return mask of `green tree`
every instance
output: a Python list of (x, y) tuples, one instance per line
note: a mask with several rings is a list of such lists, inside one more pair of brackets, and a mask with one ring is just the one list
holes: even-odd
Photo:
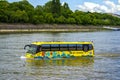
[(45, 18), (41, 15), (37, 16), (39, 15), (34, 15), (33, 18), (33, 24), (41, 24), (45, 22), (44, 19)]
[(35, 14), (38, 15), (43, 15), (44, 11), (42, 6), (38, 5), (35, 9)]
[(19, 7), (21, 11), (25, 11), (27, 15), (29, 18), (28, 22), (29, 21), (31, 24), (32, 22), (32, 21), (34, 14), (35, 10), (34, 12), (34, 7), (26, 0), (22, 0), (24, 1), (19, 1)]
[(45, 4), (43, 7), (44, 12), (48, 13), (52, 13), (51, 7), (52, 5), (52, 1), (50, 1), (46, 3)]
[(21, 10), (21, 11), (25, 10), (26, 12), (30, 10), (34, 10), (34, 7), (26, 0), (24, 0), (22, 1), (10, 3), (10, 7), (9, 5), (10, 10), (17, 11), (17, 10)]
[(60, 24), (69, 24), (86, 25), (112, 25), (119, 26), (120, 24), (120, 18), (118, 17), (113, 16), (112, 14), (105, 13), (101, 13), (93, 12), (95, 13), (88, 12), (84, 12), (77, 10), (74, 12), (70, 9), (68, 4), (66, 3), (65, 3), (62, 5), (61, 6), (60, 0), (51, 0), (46, 3), (43, 6), (39, 5), (38, 6), (34, 8), (33, 5), (30, 4), (28, 0), (24, 0), (16, 2), (10, 3), (6, 0), (2, 0), (1, 2), (0, 0), (0, 23), (26, 23), (39, 24), (46, 23), (51, 24), (55, 23)]
[(68, 18), (66, 22), (69, 24), (75, 24), (76, 22), (74, 18)]
[(8, 16), (6, 15), (6, 11), (5, 11), (2, 9), (0, 9), (0, 22), (6, 23), (7, 21), (8, 23)]
[(51, 9), (51, 11), (54, 17), (59, 17), (60, 16), (61, 8), (60, 10), (61, 6), (60, 0), (52, 0)]
[(2, 0), (4, 1), (0, 1), (0, 9), (4, 9), (4, 10), (8, 8), (9, 4), (6, 0)]
[(81, 25), (83, 22), (82, 17), (86, 14), (83, 12), (79, 11), (76, 11), (70, 15), (75, 19), (76, 23), (76, 24)]
[(18, 11), (14, 12), (13, 13), (11, 16), (11, 21), (15, 23), (24, 23), (28, 22), (29, 19), (27, 13), (24, 11), (16, 10)]
[(59, 16), (61, 17), (56, 18), (56, 23), (63, 24), (67, 23), (66, 22), (66, 18), (63, 16)]
[(73, 13), (70, 9), (67, 3), (64, 3), (62, 7), (61, 5), (61, 15), (62, 15), (66, 18), (67, 18)]
[(46, 23), (51, 23), (49, 24), (54, 23), (55, 20), (54, 19), (52, 13), (46, 13), (45, 16)]
[(7, 9), (8, 11), (9, 4), (6, 0), (2, 0), (1, 2), (0, 0), (0, 22), (8, 22)]

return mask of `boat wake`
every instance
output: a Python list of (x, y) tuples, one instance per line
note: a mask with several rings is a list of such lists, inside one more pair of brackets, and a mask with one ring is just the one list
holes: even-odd
[(26, 57), (24, 56), (19, 57), (23, 60), (26, 60)]

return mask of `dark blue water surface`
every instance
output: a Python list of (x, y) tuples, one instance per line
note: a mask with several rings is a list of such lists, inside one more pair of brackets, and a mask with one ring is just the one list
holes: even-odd
[[(63, 33), (65, 32), (59, 33), (46, 33), (48, 32), (40, 33), (33, 33), (5, 34), (0, 34), (0, 80), (120, 80), (120, 35), (120, 31), (109, 31), (107, 32), (77, 32)], [(25, 50), (23, 49), (24, 45), (29, 44), (35, 41), (92, 41), (94, 42), (95, 52), (95, 57), (93, 58), (79, 58), (69, 59), (49, 60), (23, 60), (19, 57), (24, 56)]]

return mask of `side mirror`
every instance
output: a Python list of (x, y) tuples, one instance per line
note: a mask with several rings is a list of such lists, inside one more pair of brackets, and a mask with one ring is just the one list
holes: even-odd
[(24, 49), (27, 49), (28, 51), (29, 47), (32, 47), (30, 45), (26, 45), (25, 44)]

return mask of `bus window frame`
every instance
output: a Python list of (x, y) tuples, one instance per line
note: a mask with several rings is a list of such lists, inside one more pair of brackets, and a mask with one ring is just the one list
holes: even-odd
[[(50, 44), (50, 51), (60, 51), (60, 44)], [(58, 47), (53, 46), (53, 45), (57, 45)]]
[[(60, 44), (60, 51), (69, 51), (69, 49), (68, 44)], [(66, 47), (61, 47), (61, 45), (66, 45)]]
[[(77, 51), (83, 51), (83, 45), (84, 44), (77, 44)], [(82, 46), (79, 47), (78, 45), (82, 45)]]
[[(41, 47), (41, 51), (51, 51), (51, 45), (49, 44), (42, 44)], [(49, 45), (50, 46), (48, 50), (48, 48), (46, 49), (45, 50), (46, 46), (44, 49), (43, 45)]]
[[(69, 44), (68, 49), (69, 47), (69, 51), (77, 51), (77, 44)], [(71, 45), (76, 45), (71, 47), (70, 48)]]
[[(93, 45), (92, 44), (43, 44), (39, 46), (39, 51), (83, 51), (86, 52), (91, 50), (93, 50)], [(73, 49), (70, 49), (70, 45), (75, 45), (73, 48)], [(50, 45), (47, 47), (45, 46), (44, 50), (43, 50), (43, 45)], [(56, 47), (52, 47), (52, 45), (57, 45), (58, 46), (57, 48)], [(84, 47), (87, 46), (87, 50), (84, 50)], [(52, 49), (52, 48), (56, 48), (56, 49)], [(45, 48), (47, 48), (46, 50)], [(66, 46), (65, 45), (66, 45)], [(58, 48), (58, 49), (57, 49)]]

